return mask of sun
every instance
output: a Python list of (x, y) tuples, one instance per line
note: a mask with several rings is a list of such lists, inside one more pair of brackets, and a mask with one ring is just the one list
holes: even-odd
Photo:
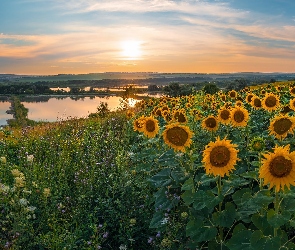
[(135, 60), (140, 58), (141, 56), (141, 43), (140, 41), (132, 40), (126, 40), (128, 41), (123, 41), (121, 45), (122, 47), (122, 55), (125, 60)]

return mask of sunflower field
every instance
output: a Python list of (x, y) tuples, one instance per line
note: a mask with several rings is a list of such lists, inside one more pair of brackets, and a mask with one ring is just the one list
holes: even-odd
[(86, 119), (75, 119), (20, 129), (3, 129), (0, 133), (0, 249), (156, 249), (179, 250), (183, 249), (262, 250), (295, 249), (295, 95), (295, 82), (281, 82), (262, 86), (248, 87), (240, 91), (221, 91), (212, 95), (199, 91), (191, 96), (151, 98), (137, 103), (135, 107), (109, 113), (102, 117), (94, 117)]

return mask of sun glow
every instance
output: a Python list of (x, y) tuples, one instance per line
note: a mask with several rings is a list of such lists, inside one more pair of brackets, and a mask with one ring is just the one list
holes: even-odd
[(141, 56), (141, 54), (140, 41), (130, 40), (126, 41), (123, 41), (122, 44), (122, 55), (124, 60), (135, 60), (140, 58)]

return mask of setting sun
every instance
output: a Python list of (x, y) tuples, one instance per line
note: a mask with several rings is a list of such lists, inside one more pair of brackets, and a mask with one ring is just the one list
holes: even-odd
[(125, 60), (135, 60), (140, 58), (141, 54), (140, 42), (139, 41), (129, 40), (127, 41), (123, 41), (122, 44), (122, 55)]

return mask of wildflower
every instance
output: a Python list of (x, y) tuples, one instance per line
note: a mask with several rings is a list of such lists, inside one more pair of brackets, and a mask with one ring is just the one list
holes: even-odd
[(161, 222), (162, 225), (167, 224), (168, 220), (168, 218), (164, 218)]
[(46, 198), (50, 196), (50, 189), (48, 188), (44, 188), (43, 193), (44, 197)]
[(161, 236), (161, 232), (159, 230), (156, 235), (157, 239), (158, 238)]
[(186, 218), (188, 217), (188, 213), (186, 212), (182, 212), (181, 215), (181, 217), (185, 219)]
[(153, 242), (153, 238), (151, 237), (149, 237), (148, 242), (150, 244)]
[(106, 231), (103, 235), (103, 238), (107, 238), (109, 233), (107, 232)]
[(34, 159), (34, 156), (32, 155), (27, 155), (27, 161), (28, 163), (32, 163)]
[(2, 164), (6, 164), (7, 162), (6, 157), (2, 156), (1, 158), (0, 156), (0, 161)]
[(18, 177), (23, 178), (24, 176), (24, 174), (17, 169), (13, 169), (12, 171), (11, 169), (11, 172), (14, 177)]
[(120, 245), (119, 249), (122, 250), (127, 250), (127, 246), (125, 245)]
[(130, 225), (132, 226), (136, 224), (136, 219), (132, 218), (134, 219), (130, 219)]
[(28, 200), (24, 199), (26, 198), (21, 198), (19, 201), (20, 205), (25, 206), (28, 204)]
[(24, 187), (25, 185), (25, 178), (23, 177), (15, 177), (15, 187)]

